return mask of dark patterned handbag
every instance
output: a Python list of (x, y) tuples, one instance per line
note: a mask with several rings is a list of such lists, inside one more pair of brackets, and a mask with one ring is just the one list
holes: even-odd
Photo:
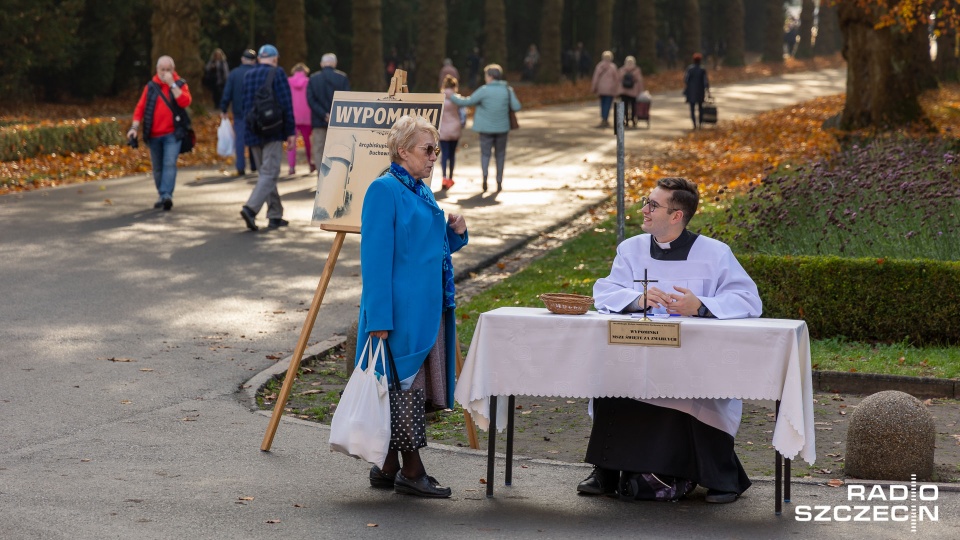
[(621, 499), (628, 500), (641, 500), (674, 502), (687, 495), (696, 488), (697, 484), (688, 480), (662, 475), (657, 475), (650, 473), (635, 473), (623, 472), (618, 489)]
[(391, 423), (391, 431), (390, 450), (405, 452), (415, 451), (427, 445), (425, 431), (425, 392), (423, 388), (416, 389), (402, 390), (392, 353), (385, 340), (387, 361), (389, 373), (389, 392)]

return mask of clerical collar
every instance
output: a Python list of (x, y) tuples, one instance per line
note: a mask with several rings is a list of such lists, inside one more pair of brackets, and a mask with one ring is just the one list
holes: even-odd
[(678, 261), (687, 259), (690, 251), (698, 235), (685, 229), (677, 238), (670, 242), (659, 244), (651, 234), (650, 257), (656, 260)]

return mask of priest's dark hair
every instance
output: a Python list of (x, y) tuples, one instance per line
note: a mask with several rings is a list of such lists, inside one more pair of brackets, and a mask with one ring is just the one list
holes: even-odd
[(672, 206), (683, 211), (684, 217), (684, 226), (687, 226), (697, 210), (699, 202), (699, 192), (696, 184), (688, 179), (679, 177), (667, 177), (659, 180), (657, 186), (663, 189), (671, 191), (671, 196)]

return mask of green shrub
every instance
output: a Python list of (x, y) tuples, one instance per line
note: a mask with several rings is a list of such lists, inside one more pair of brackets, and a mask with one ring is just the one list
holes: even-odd
[(115, 118), (106, 118), (62, 123), (54, 125), (22, 125), (0, 128), (0, 161), (13, 161), (51, 153), (65, 154), (73, 152), (84, 153), (101, 146), (122, 144), (125, 140), (122, 126)]
[(802, 319), (807, 322), (812, 338), (818, 339), (842, 336), (851, 340), (892, 343), (906, 340), (914, 345), (960, 344), (960, 261), (904, 260), (802, 256), (740, 255), (738, 259), (757, 284), (763, 301), (763, 316), (771, 318)]

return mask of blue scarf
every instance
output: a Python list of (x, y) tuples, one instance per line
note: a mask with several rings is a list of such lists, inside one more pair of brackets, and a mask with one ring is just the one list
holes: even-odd
[[(454, 277), (451, 253), (446, 234), (443, 235), (443, 243), (442, 279), (443, 295), (443, 308), (450, 309), (455, 308), (455, 294)], [(390, 173), (415, 194), (437, 210), (442, 212), (435, 200), (430, 189), (420, 179), (415, 179), (401, 166), (396, 163), (391, 163)]]

